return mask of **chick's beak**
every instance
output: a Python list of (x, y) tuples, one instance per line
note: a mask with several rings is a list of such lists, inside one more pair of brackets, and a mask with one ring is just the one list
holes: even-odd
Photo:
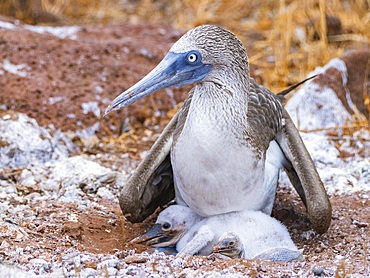
[(176, 243), (178, 233), (177, 232), (172, 230), (168, 231), (163, 231), (162, 226), (161, 224), (155, 224), (150, 230), (132, 240), (131, 243), (141, 244), (145, 243), (149, 246), (158, 247), (165, 247), (174, 246)]

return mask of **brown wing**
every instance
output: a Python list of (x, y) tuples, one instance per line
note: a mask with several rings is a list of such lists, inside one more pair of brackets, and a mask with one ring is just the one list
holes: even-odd
[[(280, 132), (283, 126), (283, 111), (285, 110), (279, 97), (274, 94), (264, 87), (254, 82), (251, 82), (251, 94), (248, 110), (248, 118), (255, 133), (258, 138), (258, 142), (264, 142), (263, 149), (267, 148), (270, 141), (276, 139), (276, 134)], [(289, 159), (285, 160), (284, 168), (292, 184), (295, 188), (305, 205), (306, 205), (306, 197), (302, 185), (296, 172), (292, 164)]]
[(142, 221), (155, 211), (158, 206), (166, 204), (173, 199), (175, 195), (172, 168), (170, 157), (170, 152), (173, 139), (173, 134), (177, 124), (178, 116), (178, 112), (167, 126), (138, 167), (129, 178), (127, 182), (121, 190), (119, 200), (120, 206), (124, 215), (129, 221), (134, 223)]
[(259, 145), (258, 147), (264, 151), (268, 148), (270, 141), (274, 140), (276, 133), (282, 128), (282, 112), (284, 108), (280, 100), (271, 92), (261, 85), (258, 84), (251, 78), (247, 117), (248, 121), (248, 125), (250, 128), (250, 137), (255, 138), (256, 142), (254, 143)]
[(330, 225), (332, 210), (328, 196), (321, 180), (318, 174), (314, 164), (297, 130), (287, 111), (284, 109), (283, 114), (284, 124), (281, 130), (277, 135), (277, 141), (280, 147), (291, 164), (292, 168), (285, 168), (292, 183), (301, 197), (305, 202), (309, 218), (313, 226), (314, 230), (320, 234), (326, 232)]
[(260, 146), (264, 150), (268, 149), (268, 145), (271, 140), (276, 140), (285, 156), (287, 161), (284, 164), (284, 168), (292, 184), (295, 188), (301, 198), (307, 209), (310, 220), (316, 232), (323, 233), (328, 229), (331, 221), (331, 207), (330, 202), (322, 182), (318, 174), (315, 166), (297, 130), (288, 113), (283, 106), (279, 98), (264, 87), (256, 83), (252, 79), (250, 97), (248, 105), (248, 121)]
[(178, 136), (182, 129), (188, 112), (193, 93), (191, 91), (182, 106), (161, 134), (146, 156), (129, 178), (127, 182), (122, 189), (120, 193), (120, 206), (124, 215), (130, 222), (135, 223), (142, 221), (155, 211), (157, 207), (169, 203), (175, 196), (173, 173), (170, 156), (171, 147), (173, 141), (177, 140)]

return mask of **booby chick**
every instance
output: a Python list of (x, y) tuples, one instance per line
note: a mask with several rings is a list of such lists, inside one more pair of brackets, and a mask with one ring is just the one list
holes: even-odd
[[(251, 210), (259, 210), (269, 214), (273, 205), (279, 170), (284, 168), (307, 209), (310, 221), (317, 232), (322, 233), (328, 229), (331, 219), (331, 206), (323, 184), (298, 132), (287, 112), (278, 97), (250, 77), (247, 53), (240, 40), (232, 33), (222, 28), (211, 25), (203, 25), (190, 30), (175, 43), (161, 62), (143, 79), (117, 97), (107, 109), (105, 114), (130, 104), (147, 95), (160, 89), (196, 83), (179, 110), (162, 133), (147, 155), (122, 188), (120, 196), (120, 205), (124, 215), (132, 222), (141, 222), (160, 205), (166, 204), (176, 196), (176, 203), (188, 206), (197, 213), (205, 217), (234, 211)], [(276, 153), (285, 159), (278, 159), (269, 153)], [(274, 166), (269, 171), (267, 164)], [(278, 162), (269, 162), (270, 159)]]
[(244, 258), (245, 256), (245, 250), (240, 238), (235, 232), (225, 232), (219, 239), (216, 246), (214, 247), (213, 248), (213, 253), (221, 256), (221, 258), (229, 258), (233, 259)]
[[(243, 258), (253, 259), (261, 254), (265, 254), (264, 258), (269, 259), (273, 256), (278, 259), (283, 259), (283, 252), (280, 256), (276, 250), (288, 249), (292, 251), (299, 252), (292, 240), (285, 226), (277, 220), (259, 211), (247, 211), (235, 212), (203, 218), (192, 211), (189, 207), (178, 205), (172, 205), (160, 213), (153, 228), (132, 241), (135, 243), (146, 243), (150, 246), (159, 247), (175, 246), (179, 256), (190, 255), (208, 255), (212, 253), (214, 247), (225, 232), (234, 232), (244, 247)], [(294, 258), (287, 257), (286, 261)], [(267, 257), (270, 251), (272, 256)]]
[[(245, 249), (242, 241), (240, 237), (234, 232), (225, 232), (219, 239), (217, 245), (213, 249), (213, 253), (221, 256), (221, 258), (229, 258), (233, 259), (242, 258), (247, 258), (251, 257), (251, 254), (248, 254), (249, 251)], [(258, 241), (253, 243), (256, 245), (260, 244), (262, 246), (255, 246), (255, 250), (265, 250), (262, 252), (254, 256), (252, 259), (256, 259), (274, 261), (287, 261), (289, 262), (295, 260), (302, 261), (303, 257), (302, 250), (297, 250), (296, 246), (294, 249), (283, 247), (279, 247), (266, 250), (266, 244), (268, 242), (262, 241)], [(248, 247), (250, 241), (248, 238), (248, 241), (244, 240)], [(277, 240), (273, 236), (270, 240)]]

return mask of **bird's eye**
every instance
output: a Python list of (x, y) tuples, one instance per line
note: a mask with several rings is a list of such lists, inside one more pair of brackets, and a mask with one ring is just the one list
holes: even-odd
[(196, 54), (192, 53), (189, 55), (188, 56), (188, 61), (192, 63), (196, 61), (197, 61), (198, 58)]
[(166, 231), (170, 229), (171, 228), (171, 224), (167, 222), (164, 222), (162, 225), (162, 230)]
[(230, 247), (234, 247), (235, 246), (235, 242), (234, 241), (230, 241), (229, 244)]

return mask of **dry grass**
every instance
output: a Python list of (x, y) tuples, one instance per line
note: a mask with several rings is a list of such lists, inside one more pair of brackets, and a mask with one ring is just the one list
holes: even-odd
[[(52, 21), (57, 24), (72, 24), (115, 23), (124, 21), (134, 23), (165, 23), (185, 30), (201, 24), (214, 24), (222, 26), (234, 32), (241, 38), (249, 53), (251, 64), (258, 66), (253, 75), (258, 75), (263, 84), (274, 92), (278, 92), (290, 85), (304, 79), (315, 67), (325, 65), (330, 59), (341, 56), (349, 49), (369, 49), (370, 35), (370, 0), (278, 0), (255, 1), (235, 0), (182, 0), (176, 1), (166, 0), (0, 0), (0, 13), (14, 16), (28, 23), (39, 23), (43, 21)], [(368, 92), (364, 92), (366, 102), (369, 107), (370, 102), (367, 96)]]
[(351, 268), (347, 269), (345, 262), (346, 261), (341, 261), (341, 263), (338, 267), (335, 273), (335, 278), (349, 278), (353, 275), (351, 275), (353, 272)]
[[(0, 0), (0, 13), (12, 15), (30, 24), (45, 21), (51, 21), (57, 24), (78, 24), (132, 22), (166, 23), (182, 29), (189, 29), (195, 26), (208, 23), (220, 25), (236, 33), (243, 41), (250, 53), (250, 63), (263, 67), (263, 71), (258, 72), (266, 86), (275, 91), (302, 79), (317, 66), (324, 65), (332, 58), (341, 56), (347, 48), (368, 48), (370, 36), (370, 0), (329, 1), (321, 0), (308, 1), (300, 0), (277, 0), (257, 1), (233, 0), (181, 0), (177, 1), (163, 0), (25, 0)], [(341, 27), (327, 27), (327, 16), (334, 16), (340, 20)], [(248, 39), (252, 33), (260, 35), (250, 43)]]

